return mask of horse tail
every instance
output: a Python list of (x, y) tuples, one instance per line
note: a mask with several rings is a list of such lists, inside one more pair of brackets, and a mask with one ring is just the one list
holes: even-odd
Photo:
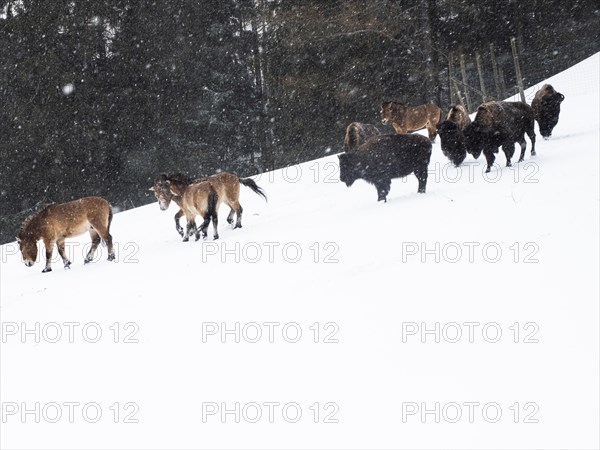
[(266, 195), (263, 190), (263, 189), (258, 186), (253, 179), (249, 178), (245, 178), (245, 179), (240, 178), (239, 180), (241, 184), (242, 184), (247, 187), (248, 187), (257, 194), (261, 196), (266, 200), (264, 201), (268, 201)]
[(208, 196), (208, 199), (207, 204), (208, 202), (207, 211), (207, 217), (213, 219), (217, 217), (216, 210), (217, 205), (218, 201), (218, 195), (214, 188), (211, 186)]
[(109, 202), (108, 208), (109, 206), (108, 217), (107, 230), (110, 230), (111, 223), (113, 218), (113, 209), (111, 204)]

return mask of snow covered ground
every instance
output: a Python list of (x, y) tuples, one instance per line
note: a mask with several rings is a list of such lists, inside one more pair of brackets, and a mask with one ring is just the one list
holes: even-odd
[[(88, 448), (428, 448), (598, 448), (599, 398), (599, 54), (548, 80), (565, 98), (559, 123), (549, 141), (538, 138), (538, 153), (509, 169), (501, 152), (496, 170), (484, 177), (485, 161), (468, 158), (461, 169), (452, 168), (435, 143), (426, 195), (418, 195), (415, 176), (393, 182), (387, 204), (377, 203), (375, 188), (359, 180), (349, 189), (338, 180), (336, 155), (255, 177), (270, 199), (266, 202), (242, 186), (243, 229), (233, 230), (225, 222), (226, 208), (221, 209), (220, 240), (182, 243), (173, 226), (174, 206), (162, 213), (156, 203), (115, 215), (112, 229), (119, 261), (107, 263), (105, 247), (94, 264), (82, 265), (88, 237), (72, 240), (68, 247), (73, 265), (68, 272), (56, 258), (52, 273), (42, 274), (43, 262), (26, 269), (15, 242), (1, 246), (1, 321), (0, 388), (2, 412), (0, 447), (5, 448), (83, 449)], [(527, 92), (529, 102), (541, 83)]]

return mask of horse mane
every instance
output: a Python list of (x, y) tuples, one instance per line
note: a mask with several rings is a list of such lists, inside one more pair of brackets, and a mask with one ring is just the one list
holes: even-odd
[(18, 235), (19, 238), (23, 237), (26, 233), (29, 225), (45, 211), (46, 211), (48, 207), (54, 204), (52, 201), (51, 203), (47, 203), (43, 204), (40, 208), (32, 213), (24, 219), (19, 230)]
[(185, 184), (188, 185), (192, 183), (192, 179), (188, 176), (182, 173), (179, 173), (179, 172), (168, 176), (167, 175), (165, 181), (168, 180), (172, 182)]
[(392, 100), (390, 101), (384, 101), (382, 105), (390, 104), (404, 106), (410, 106), (404, 103), (399, 101)]

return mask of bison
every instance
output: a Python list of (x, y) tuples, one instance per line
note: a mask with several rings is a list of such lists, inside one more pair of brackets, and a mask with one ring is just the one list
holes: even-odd
[(376, 187), (378, 195), (378, 201), (385, 201), (390, 189), (392, 179), (406, 176), (414, 172), (418, 180), (418, 193), (425, 193), (428, 173), (428, 167), (432, 150), (432, 145), (429, 139), (424, 136), (415, 134), (398, 134), (394, 135), (382, 135), (371, 137), (353, 153), (346, 153), (339, 155), (340, 175), (340, 180), (349, 187), (358, 179), (363, 179)]
[(442, 152), (456, 167), (460, 166), (466, 157), (466, 152), (463, 135), (463, 129), (472, 122), (465, 108), (460, 105), (453, 105), (450, 109), (445, 121), (438, 123), (437, 128), (438, 134), (440, 135)]
[(344, 144), (344, 151), (348, 152), (352, 152), (355, 150), (370, 137), (381, 134), (380, 130), (374, 125), (357, 122), (353, 122), (346, 127), (346, 132)]
[(531, 105), (533, 109), (535, 119), (538, 123), (540, 133), (544, 139), (548, 139), (551, 135), (553, 129), (558, 123), (560, 111), (560, 104), (564, 99), (564, 95), (558, 92), (549, 84), (544, 84), (540, 90), (536, 92)]
[(526, 148), (525, 133), (532, 142), (531, 155), (535, 155), (535, 138), (533, 109), (527, 104), (523, 102), (498, 102), (492, 101), (480, 105), (474, 121), (464, 129), (465, 149), (476, 158), (483, 152), (486, 158), (487, 164), (486, 173), (490, 171), (495, 159), (494, 154), (498, 152), (498, 147), (502, 146), (507, 160), (507, 167), (511, 166), (511, 159), (514, 153), (514, 143), (519, 142), (521, 149), (519, 162), (523, 161)]

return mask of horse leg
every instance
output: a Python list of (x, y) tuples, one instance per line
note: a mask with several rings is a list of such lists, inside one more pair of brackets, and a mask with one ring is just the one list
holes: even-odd
[[(214, 228), (213, 240), (215, 240), (219, 239), (218, 230), (218, 214), (215, 210), (212, 214), (213, 230)], [(241, 212), (237, 217), (238, 223), (241, 219)]]
[(194, 218), (191, 218), (187, 217), (187, 219), (186, 230), (183, 237), (183, 242), (188, 242), (190, 234), (194, 233), (195, 235), (198, 231), (195, 222)]
[(392, 125), (397, 134), (406, 134), (407, 130), (403, 127), (394, 123), (392, 123)]
[(428, 131), (430, 141), (433, 143), (434, 142), (437, 135), (437, 131), (436, 126), (433, 125), (432, 122), (427, 122), (426, 127)]
[(107, 247), (108, 252), (108, 256), (107, 261), (111, 261), (115, 260), (115, 254), (113, 246), (112, 236), (109, 232), (108, 228), (99, 228), (101, 229), (97, 229), (97, 231)]
[(197, 224), (196, 226), (195, 218), (191, 220), (191, 228), (190, 235), (192, 234), (196, 234), (198, 231)]
[(204, 213), (203, 218), (204, 219), (199, 229), (196, 230), (195, 236), (195, 240), (198, 241), (202, 235), (203, 240), (207, 237), (207, 229), (210, 223), (211, 218), (210, 214), (206, 213)]
[(70, 263), (69, 259), (66, 257), (65, 250), (65, 240), (61, 240), (57, 242), (57, 246), (59, 254), (63, 261), (65, 270), (70, 268), (71, 261)]
[[(235, 211), (232, 206), (231, 209), (227, 217), (227, 223), (232, 224), (233, 224), (233, 216), (235, 212)], [(237, 225), (236, 226), (237, 228)]]
[[(230, 206), (232, 209), (230, 215), (233, 215), (234, 210), (237, 216), (236, 223), (234, 227), (234, 229), (238, 228), (242, 228), (242, 224), (241, 222), (243, 209), (239, 201), (233, 201)], [(231, 223), (233, 222), (228, 222)]]
[(52, 271), (51, 266), (52, 251), (54, 243), (53, 242), (44, 240), (45, 247), (45, 251), (46, 263), (45, 267), (42, 271), (42, 273), (44, 273)]
[(96, 250), (101, 241), (101, 240), (100, 236), (96, 230), (92, 228), (89, 232), (90, 234), (92, 244), (89, 251), (88, 252), (84, 261), (85, 265), (86, 264), (92, 261)]
[(107, 247), (108, 253), (107, 261), (114, 261), (115, 259), (115, 253), (113, 245), (112, 235), (107, 231), (103, 239)]
[(184, 233), (184, 231), (179, 222), (179, 220), (183, 214), (184, 214), (182, 209), (179, 209), (179, 210), (175, 215), (174, 217), (176, 229), (179, 234), (183, 237)]

